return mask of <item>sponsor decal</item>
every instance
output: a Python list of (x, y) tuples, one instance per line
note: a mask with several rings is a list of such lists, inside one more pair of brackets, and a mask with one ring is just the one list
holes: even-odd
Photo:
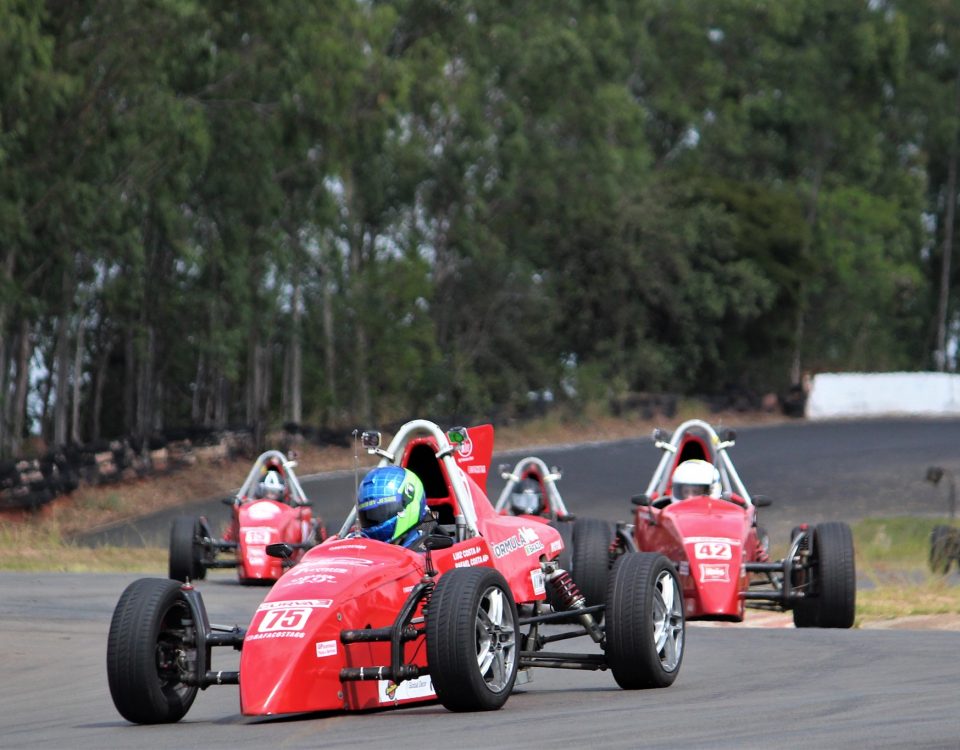
[(459, 446), (457, 450), (460, 456), (465, 459), (471, 457), (473, 453), (473, 448), (474, 448), (472, 440), (469, 435), (469, 433), (466, 429), (464, 432), (464, 441)]
[(243, 527), (240, 532), (243, 534), (245, 543), (249, 545), (264, 545), (269, 544), (272, 536), (273, 530), (268, 527)]
[(341, 544), (331, 545), (330, 549), (334, 551), (344, 549), (354, 549), (365, 550), (369, 547), (365, 544), (350, 543), (348, 544)]
[(715, 540), (713, 541), (703, 541), (694, 543), (694, 556), (700, 559), (707, 559), (730, 560), (732, 557), (731, 547), (728, 541)]
[(336, 640), (327, 640), (329, 641), (318, 642), (315, 644), (316, 652), (316, 657), (321, 658), (336, 655), (338, 647)]
[(314, 574), (302, 575), (290, 579), (290, 583), (294, 585), (315, 584), (336, 583), (337, 580), (336, 576), (324, 573), (318, 573)]
[(280, 508), (272, 502), (264, 501), (252, 503), (245, 511), (251, 519), (258, 520), (263, 520), (272, 519), (281, 512)]
[(688, 561), (684, 560), (679, 563), (678, 568), (678, 575), (683, 576), (687, 576), (690, 572), (689, 565)]
[(553, 552), (561, 550), (563, 548), (563, 544), (562, 540), (554, 540), (550, 546), (550, 551)]
[(517, 533), (511, 537), (495, 544), (493, 550), (495, 557), (500, 558), (517, 550), (523, 548), (525, 552), (528, 556), (544, 549), (544, 545), (539, 539), (537, 533), (533, 529), (526, 527), (521, 527)]
[(431, 678), (425, 675), (417, 678), (396, 683), (392, 681), (382, 680), (378, 681), (378, 699), (380, 703), (388, 703), (415, 698), (436, 697)]
[(545, 593), (545, 580), (543, 572), (539, 569), (530, 571), (530, 575), (534, 593), (538, 595), (541, 595)]
[(719, 543), (726, 543), (733, 546), (741, 546), (741, 541), (735, 538), (719, 537), (688, 537), (685, 541), (692, 544), (703, 543), (710, 543), (714, 542)]
[(330, 557), (324, 556), (323, 559), (315, 561), (305, 561), (297, 566), (297, 570), (318, 570), (322, 571), (331, 570), (335, 572), (348, 572), (343, 567), (365, 567), (373, 565), (374, 561), (364, 558), (342, 557)]
[(302, 632), (286, 631), (274, 631), (270, 632), (261, 632), (245, 635), (244, 642), (266, 639), (287, 638), (302, 639), (306, 637), (306, 633)]
[(486, 474), (487, 469), (486, 466), (480, 465), (471, 465), (467, 467), (467, 472), (470, 474)]
[[(261, 637), (304, 637), (303, 631), (310, 616), (314, 609), (331, 607), (333, 602), (329, 599), (309, 599), (307, 600), (291, 600), (262, 603), (256, 611), (265, 613), (256, 628), (256, 633)], [(300, 635), (268, 635), (275, 633), (296, 633)]]
[(705, 583), (710, 582), (729, 582), (729, 565), (718, 563), (699, 563), (701, 581)]
[(489, 555), (483, 552), (481, 546), (471, 546), (453, 552), (452, 557), (454, 561), (454, 567), (472, 567), (477, 565), (481, 565), (489, 561)]

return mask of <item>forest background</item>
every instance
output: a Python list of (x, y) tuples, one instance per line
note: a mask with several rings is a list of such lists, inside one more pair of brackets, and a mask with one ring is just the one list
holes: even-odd
[(248, 426), (259, 436), (285, 422), (354, 427), (413, 416), (511, 419), (544, 402), (583, 407), (629, 393), (778, 392), (816, 370), (955, 370), (959, 323), (953, 255), (960, 123), (960, 6), (948, 0), (642, 0), (529, 3), (486, 0), (270, 0), (0, 0), (0, 457), (20, 454), (34, 432), (51, 446), (126, 435), (142, 439), (175, 426)]

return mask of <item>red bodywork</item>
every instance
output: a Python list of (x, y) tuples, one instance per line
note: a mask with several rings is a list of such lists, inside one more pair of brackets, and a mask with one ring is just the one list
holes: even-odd
[[(672, 459), (661, 464), (648, 492), (649, 504), (635, 509), (633, 536), (638, 550), (660, 552), (674, 562), (680, 577), (687, 619), (743, 621), (745, 607), (741, 593), (749, 590), (750, 578), (744, 567), (745, 562), (766, 562), (767, 554), (758, 537), (755, 505), (730, 488), (740, 484), (731, 464), (725, 464), (711, 439), (712, 435), (691, 430), (674, 437), (676, 451), (671, 454)], [(671, 478), (674, 470), (681, 462), (693, 458), (703, 459), (719, 467), (725, 490), (722, 498), (694, 497), (678, 502), (670, 502)]]
[[(306, 552), (302, 560), (276, 583), (252, 618), (244, 638), (240, 667), (241, 711), (247, 715), (271, 715), (310, 711), (366, 709), (436, 699), (429, 676), (403, 681), (399, 686), (388, 680), (342, 682), (339, 676), (341, 668), (390, 663), (390, 644), (385, 642), (341, 643), (342, 630), (391, 627), (414, 586), (423, 578), (426, 566), (424, 553), (360, 537), (332, 538)], [(415, 437), (407, 443), (399, 463), (416, 471), (425, 485), (428, 502), (443, 526), (455, 522), (461, 512), (451, 480), (461, 482), (471, 498), (479, 535), (432, 553), (434, 566), (441, 576), (454, 567), (491, 566), (502, 572), (518, 604), (545, 599), (545, 583), (539, 560), (555, 558), (564, 547), (559, 534), (550, 527), (496, 514), (483, 489), (492, 450), (493, 429), (488, 425), (468, 430), (472, 448), (454, 451), (459, 477), (451, 478), (436, 456), (437, 442), (431, 437)], [(404, 645), (404, 660), (426, 667), (426, 648), (423, 634)], [(415, 615), (423, 614), (419, 604)]]

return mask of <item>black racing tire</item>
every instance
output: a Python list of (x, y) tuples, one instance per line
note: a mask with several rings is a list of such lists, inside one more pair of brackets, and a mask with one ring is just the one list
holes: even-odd
[(503, 706), (509, 696), (516, 678), (520, 655), (520, 635), (516, 605), (509, 586), (501, 574), (493, 568), (476, 567), (451, 570), (441, 576), (431, 597), (426, 618), (426, 639), (429, 670), (437, 698), (449, 710), (458, 712), (496, 710)]
[[(804, 598), (795, 603), (792, 610), (793, 621), (796, 628), (817, 627), (817, 601), (812, 598)], [(812, 584), (809, 570), (792, 572), (791, 579), (792, 587), (805, 593), (809, 591)], [(789, 546), (792, 546), (793, 542), (802, 531), (801, 527), (794, 527), (790, 533)], [(806, 541), (801, 544), (801, 549), (808, 548), (812, 535), (812, 529), (809, 529)]]
[(171, 527), (168, 570), (169, 578), (177, 581), (200, 580), (206, 577), (206, 569), (203, 546), (200, 540), (203, 535), (202, 523), (200, 518), (189, 516), (178, 516), (174, 521)]
[(815, 526), (812, 530), (812, 546), (810, 570), (810, 597), (798, 603), (794, 610), (795, 627), (852, 628), (855, 619), (856, 582), (853, 537), (849, 526), (841, 522), (828, 522)]
[(929, 562), (930, 568), (935, 574), (946, 575), (949, 571), (952, 563), (951, 552), (951, 543), (954, 536), (957, 532), (951, 527), (946, 525), (935, 525), (930, 534), (930, 543)]
[(130, 584), (123, 593), (114, 611), (109, 631), (107, 649), (107, 673), (110, 692), (117, 710), (128, 721), (139, 724), (173, 723), (179, 720), (187, 713), (197, 695), (198, 687), (184, 684), (176, 663), (177, 651), (194, 646), (184, 640), (183, 620), (191, 618), (190, 609), (181, 592), (179, 582), (167, 579), (140, 579)]
[(681, 586), (673, 564), (663, 555), (656, 553), (625, 553), (617, 559), (609, 576), (606, 615), (606, 658), (617, 684), (624, 689), (662, 688), (671, 685), (678, 675), (682, 662), (685, 638), (685, 620)]
[(572, 576), (588, 606), (606, 603), (607, 589), (610, 567), (610, 547), (614, 537), (608, 522), (591, 518), (580, 518), (575, 523), (573, 531)]
[(548, 522), (548, 525), (558, 531), (564, 544), (564, 548), (557, 557), (557, 561), (560, 567), (569, 572), (572, 568), (572, 559), (575, 520), (558, 519)]
[(851, 628), (855, 620), (856, 584), (854, 543), (851, 528), (844, 522), (829, 522), (817, 525), (814, 531), (814, 549), (818, 564), (819, 589), (818, 626), (822, 628)]

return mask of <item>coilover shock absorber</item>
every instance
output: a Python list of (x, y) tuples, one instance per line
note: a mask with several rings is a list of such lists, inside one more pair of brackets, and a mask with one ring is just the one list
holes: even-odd
[(566, 570), (558, 570), (548, 579), (555, 592), (557, 599), (565, 609), (578, 609), (586, 606), (586, 601), (584, 597), (570, 575)]
[[(567, 610), (574, 611), (584, 608), (587, 604), (585, 598), (580, 591), (576, 583), (567, 571), (559, 568), (554, 568), (551, 570), (547, 569), (545, 577), (555, 591), (559, 604), (563, 605)], [(604, 644), (604, 634), (597, 621), (590, 612), (583, 612), (577, 616), (589, 636), (598, 644)], [(554, 565), (554, 563), (549, 563), (545, 565)]]

